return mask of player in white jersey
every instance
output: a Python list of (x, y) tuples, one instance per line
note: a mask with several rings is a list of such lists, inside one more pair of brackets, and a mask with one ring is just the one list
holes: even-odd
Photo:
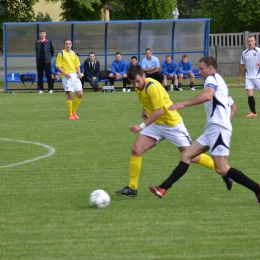
[(250, 113), (245, 117), (256, 117), (257, 115), (255, 107), (254, 90), (260, 90), (260, 48), (256, 47), (255, 48), (256, 42), (255, 38), (253, 35), (249, 35), (247, 38), (248, 49), (247, 49), (243, 51), (241, 56), (239, 70), (238, 83), (240, 86), (241, 82), (241, 77), (245, 70), (245, 88), (247, 92), (249, 108), (250, 108)]
[(204, 103), (206, 112), (207, 122), (203, 134), (182, 153), (181, 160), (170, 176), (159, 186), (150, 186), (149, 188), (152, 193), (161, 198), (172, 185), (187, 172), (192, 158), (199, 154), (200, 154), (209, 150), (215, 165), (216, 172), (222, 176), (225, 176), (253, 191), (260, 205), (260, 185), (249, 178), (240, 171), (228, 165), (228, 161), (230, 146), (230, 142), (232, 133), (232, 129), (230, 120), (233, 114), (230, 108), (230, 102), (227, 85), (225, 83), (222, 77), (216, 72), (217, 68), (217, 61), (212, 57), (207, 56), (200, 59), (199, 62), (199, 72), (204, 81), (204, 90), (199, 94), (193, 98), (186, 101), (173, 104), (167, 109), (173, 110)]
[(222, 126), (232, 132), (232, 128), (230, 120), (230, 111), (229, 100), (228, 89), (226, 84), (223, 78), (217, 73), (214, 74), (210, 75), (205, 79), (204, 85), (204, 89), (210, 87), (214, 89), (215, 91), (214, 97), (210, 100), (205, 102), (204, 104), (206, 115), (207, 123), (205, 127), (206, 128), (213, 124), (221, 125)]

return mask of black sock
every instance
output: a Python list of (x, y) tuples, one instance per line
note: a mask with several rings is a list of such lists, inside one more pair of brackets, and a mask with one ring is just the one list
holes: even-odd
[(194, 83), (190, 83), (190, 88), (193, 88), (194, 87)]
[(172, 173), (159, 187), (167, 190), (168, 189), (180, 178), (186, 173), (189, 167), (189, 164), (185, 163), (181, 161), (180, 162), (176, 168), (174, 169)]
[(180, 83), (179, 82), (178, 87), (181, 87), (182, 85), (182, 83)]
[(111, 86), (114, 86), (114, 77), (109, 77), (109, 81)]
[(126, 88), (128, 82), (128, 78), (123, 78), (123, 87)]
[(248, 97), (248, 102), (250, 109), (252, 113), (256, 114), (255, 105), (255, 103), (254, 96), (250, 96), (252, 97)]
[(258, 193), (260, 192), (260, 188), (258, 183), (255, 182), (249, 178), (240, 171), (236, 169), (231, 167), (229, 171), (227, 172), (226, 177), (233, 179), (236, 182), (246, 187), (256, 193)]

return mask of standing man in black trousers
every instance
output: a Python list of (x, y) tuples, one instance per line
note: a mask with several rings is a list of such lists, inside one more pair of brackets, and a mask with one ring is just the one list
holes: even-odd
[(39, 92), (40, 94), (44, 93), (43, 82), (43, 76), (44, 70), (46, 75), (48, 83), (48, 89), (49, 93), (53, 93), (53, 89), (54, 81), (51, 76), (51, 58), (53, 57), (54, 53), (54, 49), (51, 41), (46, 38), (46, 32), (42, 29), (39, 34), (39, 38), (36, 42), (35, 48), (36, 52), (37, 73), (38, 79), (38, 86)]

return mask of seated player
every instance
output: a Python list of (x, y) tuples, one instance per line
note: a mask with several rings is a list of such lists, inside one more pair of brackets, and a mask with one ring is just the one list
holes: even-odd
[(122, 58), (122, 56), (120, 52), (117, 52), (115, 55), (116, 59), (112, 62), (111, 68), (111, 72), (109, 75), (109, 81), (111, 86), (114, 86), (114, 81), (117, 80), (122, 79), (123, 81), (123, 92), (126, 92), (126, 86), (128, 81), (127, 76), (126, 65), (127, 67), (127, 62), (126, 60)]
[[(141, 62), (137, 60), (137, 57), (136, 56), (132, 56), (131, 58), (131, 62), (127, 64), (127, 72), (129, 68), (129, 67), (133, 65), (135, 66), (137, 65), (141, 66)], [(131, 83), (128, 78), (127, 88), (127, 92), (131, 92)]]
[(182, 58), (183, 59), (179, 61), (178, 68), (178, 88), (177, 86), (176, 90), (182, 91), (182, 84), (183, 76), (186, 75), (190, 80), (190, 89), (194, 91), (195, 91), (194, 84), (194, 75), (192, 69), (192, 62), (189, 60), (187, 55), (183, 55)]
[(177, 75), (176, 62), (172, 60), (172, 56), (171, 55), (167, 55), (164, 62), (162, 64), (162, 71), (163, 75), (164, 87), (167, 91), (168, 89), (167, 80), (170, 79), (172, 80), (172, 85), (173, 83), (176, 89), (178, 86), (178, 80)]

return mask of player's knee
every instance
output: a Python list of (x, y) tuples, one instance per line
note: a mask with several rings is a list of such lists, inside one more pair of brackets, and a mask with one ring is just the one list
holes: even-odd
[(83, 96), (83, 91), (79, 91), (76, 93), (77, 97), (81, 99)]
[(216, 171), (217, 173), (223, 177), (226, 175), (226, 170), (222, 168), (220, 168), (215, 165)]
[(197, 158), (193, 158), (195, 157), (193, 156), (185, 149), (186, 150), (182, 151), (181, 160), (185, 162), (190, 164), (191, 162), (196, 163), (198, 163), (199, 159), (200, 158), (195, 159)]
[(134, 144), (132, 147), (132, 155), (137, 156), (141, 156), (143, 152), (141, 148), (142, 147), (137, 146), (139, 145)]

